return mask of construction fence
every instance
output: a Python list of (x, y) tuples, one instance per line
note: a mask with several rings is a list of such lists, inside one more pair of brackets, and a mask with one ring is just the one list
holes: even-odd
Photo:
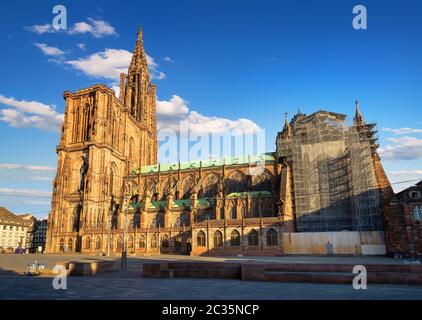
[(283, 250), (285, 254), (331, 255), (386, 255), (386, 248), (384, 238), (384, 233), (379, 231), (367, 231), (363, 232), (351, 231), (346, 231), (342, 232), (324, 232), (284, 233), (283, 238)]

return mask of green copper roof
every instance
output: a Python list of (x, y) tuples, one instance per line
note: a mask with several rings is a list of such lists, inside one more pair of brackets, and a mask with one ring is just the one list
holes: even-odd
[(264, 154), (246, 156), (230, 157), (214, 159), (208, 159), (200, 161), (196, 161), (177, 163), (169, 163), (165, 164), (144, 166), (140, 168), (132, 170), (132, 174), (139, 174), (141, 170), (141, 174), (148, 173), (154, 173), (158, 171), (160, 165), (160, 171), (164, 172), (172, 170), (177, 171), (180, 164), (180, 170), (193, 169), (203, 167), (201, 168), (205, 168), (216, 167), (226, 165), (236, 165), (252, 163), (256, 163), (264, 161), (266, 162), (275, 160), (275, 153), (266, 153)]
[(244, 197), (248, 196), (250, 197), (267, 196), (272, 196), (272, 193), (267, 191), (254, 191), (252, 192), (246, 192), (232, 193), (228, 195), (227, 194), (227, 198)]

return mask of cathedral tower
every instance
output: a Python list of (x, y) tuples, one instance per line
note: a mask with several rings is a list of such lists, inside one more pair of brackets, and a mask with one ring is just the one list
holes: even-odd
[(47, 252), (70, 251), (80, 251), (82, 244), (80, 240), (86, 230), (105, 230), (111, 227), (122, 228), (119, 207), (123, 200), (122, 190), (124, 177), (140, 166), (151, 165), (157, 163), (156, 97), (156, 87), (151, 82), (142, 37), (142, 30), (139, 28), (135, 49), (127, 75), (121, 74), (120, 98), (117, 98), (114, 91), (103, 85), (96, 85), (73, 92), (65, 91), (64, 96), (66, 102), (65, 115), (60, 138), (60, 143), (57, 147), (58, 159), (57, 172), (53, 185), (52, 207), (49, 217), (49, 225), (47, 239)]

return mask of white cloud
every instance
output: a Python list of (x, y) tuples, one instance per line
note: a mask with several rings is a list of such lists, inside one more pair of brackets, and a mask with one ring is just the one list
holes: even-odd
[(158, 100), (157, 103), (157, 115), (160, 116), (179, 116), (184, 115), (189, 113), (188, 102), (176, 95), (173, 95), (171, 99), (168, 101), (162, 101)]
[[(113, 85), (119, 84), (120, 73), (126, 73), (132, 57), (132, 53), (123, 49), (106, 49), (106, 50), (92, 54), (92, 55), (76, 60), (67, 61), (66, 63), (81, 71), (87, 75), (96, 78), (103, 78), (113, 80)], [(166, 77), (164, 73), (158, 70), (159, 65), (157, 64), (153, 58), (147, 55), (147, 61), (151, 74), (151, 78), (160, 80)]]
[(146, 55), (147, 63), (151, 74), (151, 78), (154, 79), (162, 80), (162, 79), (166, 78), (166, 74), (158, 70), (159, 64), (157, 64), (153, 58), (148, 55)]
[(33, 181), (48, 182), (52, 182), (53, 178), (54, 177), (40, 176), (36, 176), (28, 178)]
[(42, 25), (35, 25), (23, 28), (25, 29), (32, 32), (39, 34), (49, 33), (53, 33), (57, 31), (56, 28), (55, 30), (51, 24), (46, 24)]
[(272, 56), (268, 57), (265, 57), (264, 60), (266, 62), (272, 63), (277, 61), (277, 58)]
[(414, 137), (404, 136), (406, 137), (394, 138), (387, 138), (386, 140), (391, 143), (379, 149), (379, 153), (383, 160), (391, 160), (395, 161), (400, 160), (412, 160), (422, 158), (422, 140)]
[(24, 203), (29, 205), (33, 205), (42, 206), (51, 205), (51, 201), (49, 200), (25, 200)]
[(42, 43), (34, 43), (34, 45), (40, 49), (45, 55), (50, 56), (55, 56), (55, 57), (64, 55), (66, 53), (56, 47), (46, 45), (48, 44)]
[(64, 115), (57, 112), (54, 106), (46, 105), (42, 103), (34, 101), (18, 100), (14, 98), (7, 98), (0, 94), (0, 103), (13, 108), (4, 109), (0, 109), (0, 121), (3, 121), (14, 127), (34, 127), (48, 131), (57, 131), (63, 121)]
[(170, 57), (167, 56), (162, 59), (162, 60), (168, 63), (172, 63), (175, 61)]
[(235, 120), (212, 116), (206, 116), (189, 109), (187, 101), (177, 95), (173, 95), (169, 101), (165, 101), (157, 100), (157, 122), (159, 130), (166, 129), (171, 129), (178, 132), (182, 121), (187, 121), (191, 133), (197, 135), (207, 134), (211, 133), (216, 134), (224, 134), (238, 132), (244, 134), (254, 134), (262, 130), (257, 124), (250, 120), (242, 118)]
[(84, 51), (86, 50), (86, 44), (84, 43), (78, 43), (77, 46), (78, 48)]
[(64, 30), (60, 29), (55, 29), (51, 24), (37, 25), (26, 27), (23, 29), (39, 34), (60, 32), (63, 31), (69, 35), (73, 35), (89, 33), (96, 38), (101, 38), (106, 36), (117, 35), (114, 27), (110, 25), (107, 21), (101, 20), (96, 20), (88, 17), (87, 22), (84, 21), (75, 23), (71, 29)]
[(414, 169), (410, 170), (404, 170), (390, 171), (389, 173), (390, 175), (399, 177), (406, 176), (422, 176), (422, 170), (417, 169)]
[(20, 170), (39, 171), (48, 171), (52, 172), (56, 171), (56, 168), (54, 167), (46, 166), (30, 165), (26, 165), (15, 163), (0, 163), (0, 170)]
[(115, 94), (117, 98), (120, 98), (120, 86), (114, 85), (112, 85), (111, 89), (115, 91)]
[(48, 197), (52, 196), (50, 191), (46, 191), (33, 189), (24, 189), (4, 188), (0, 188), (0, 194), (4, 194), (12, 196), (19, 196), (38, 197)]
[(422, 129), (418, 129), (405, 127), (405, 128), (394, 129), (388, 128), (383, 128), (383, 131), (390, 132), (398, 135), (405, 134), (409, 134), (422, 133)]
[(422, 170), (418, 169), (406, 169), (402, 170), (388, 171), (387, 174), (388, 175), (391, 182), (391, 184), (393, 188), (396, 193), (401, 191), (411, 186), (415, 185), (418, 181), (422, 180)]
[(77, 34), (82, 34), (89, 33), (96, 38), (101, 38), (106, 36), (117, 35), (115, 29), (107, 21), (101, 20), (95, 20), (91, 18), (88, 18), (88, 22), (81, 22), (75, 23), (72, 29), (68, 33), (72, 35)]
[(81, 71), (87, 75), (96, 78), (104, 78), (113, 80), (118, 82), (121, 73), (127, 72), (128, 67), (132, 56), (132, 53), (126, 50), (120, 49), (107, 49), (104, 51), (95, 53), (87, 57), (76, 60), (67, 61), (68, 64), (72, 66), (76, 69)]
[(33, 101), (17, 100), (13, 98), (7, 98), (0, 94), (0, 103), (14, 107), (24, 112), (35, 113), (35, 114), (46, 115), (54, 115), (57, 113), (56, 112), (53, 107), (44, 104), (39, 102)]
[(225, 118), (215, 117), (211, 117), (205, 116), (195, 111), (191, 111), (188, 118), (189, 122), (189, 128), (193, 131), (202, 134), (209, 132), (220, 134), (231, 132), (235, 132), (237, 130), (243, 134), (253, 134), (261, 130), (262, 130), (257, 124), (252, 121), (248, 119), (242, 118), (235, 120), (230, 120)]

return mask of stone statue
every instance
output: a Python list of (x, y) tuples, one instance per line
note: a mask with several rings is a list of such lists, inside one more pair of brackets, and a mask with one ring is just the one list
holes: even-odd
[(166, 208), (167, 210), (171, 210), (172, 206), (173, 206), (174, 192), (173, 188), (170, 188), (168, 195), (166, 197)]
[(217, 186), (217, 195), (219, 199), (220, 197), (220, 199), (224, 197), (224, 187), (222, 179), (220, 179)]
[(278, 216), (283, 216), (284, 214), (284, 202), (285, 201), (281, 200), (277, 202), (278, 212)]
[(145, 191), (145, 197), (144, 195), (145, 200), (151, 201), (153, 194), (152, 190), (149, 190), (147, 187)]

